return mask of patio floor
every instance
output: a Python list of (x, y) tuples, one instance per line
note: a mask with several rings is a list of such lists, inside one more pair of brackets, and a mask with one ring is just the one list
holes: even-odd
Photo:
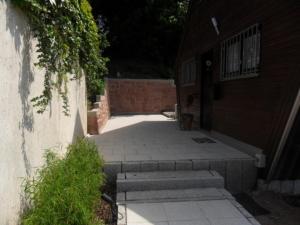
[(127, 115), (125, 116), (117, 116), (110, 119), (103, 130), (101, 135), (95, 135), (90, 137), (99, 146), (99, 150), (103, 156), (106, 162), (113, 162), (120, 161), (124, 162), (137, 161), (170, 160), (218, 160), (241, 159), (252, 159), (248, 155), (218, 141), (211, 138), (216, 143), (202, 143), (200, 144), (192, 139), (197, 138), (208, 137), (199, 131), (183, 131), (179, 129), (177, 122), (162, 115)]
[(126, 222), (119, 222), (118, 225), (260, 225), (243, 207), (234, 200), (223, 199), (221, 200), (193, 201), (173, 202), (140, 203), (138, 204), (130, 203), (126, 205), (126, 210), (124, 209), (126, 217)]

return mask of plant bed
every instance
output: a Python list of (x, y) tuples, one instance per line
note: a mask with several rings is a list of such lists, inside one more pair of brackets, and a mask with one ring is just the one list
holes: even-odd
[(96, 209), (96, 215), (100, 221), (101, 219), (105, 225), (115, 225), (117, 224), (116, 221), (111, 204), (110, 204), (107, 202), (100, 199), (98, 203), (99, 203), (98, 207)]
[(115, 204), (116, 200), (116, 185), (111, 183), (106, 183), (101, 192), (101, 193), (105, 194), (111, 198), (112, 202), (110, 202), (106, 199), (102, 197), (102, 199), (98, 201), (98, 206), (96, 209), (97, 217), (102, 220), (105, 224), (106, 225), (116, 225), (117, 223), (117, 208)]
[[(32, 179), (26, 181), (25, 190), (26, 197), (28, 204), (28, 209), (24, 214), (21, 221), (21, 225), (104, 225), (103, 219), (98, 217), (97, 207), (101, 198), (101, 191), (105, 182), (105, 177), (102, 172), (103, 162), (98, 153), (96, 145), (84, 139), (78, 139), (75, 143), (69, 146), (65, 158), (61, 159), (49, 150), (46, 154), (46, 165), (38, 171), (36, 176)], [(107, 208), (104, 202), (100, 208)]]

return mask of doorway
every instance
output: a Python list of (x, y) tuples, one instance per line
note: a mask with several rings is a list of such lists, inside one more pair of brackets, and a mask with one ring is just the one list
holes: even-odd
[(201, 94), (200, 101), (200, 127), (203, 129), (210, 131), (212, 128), (212, 115), (213, 93), (213, 73), (212, 75), (213, 51), (211, 50), (202, 55), (200, 61), (201, 59), (200, 74), (200, 96)]

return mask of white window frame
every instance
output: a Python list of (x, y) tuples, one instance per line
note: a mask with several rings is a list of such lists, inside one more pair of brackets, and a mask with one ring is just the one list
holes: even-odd
[(221, 43), (221, 50), (220, 77), (221, 81), (240, 79), (244, 78), (255, 77), (259, 75), (260, 64), (261, 56), (260, 58), (261, 48), (261, 29), (259, 24), (254, 24), (236, 35), (232, 36)]

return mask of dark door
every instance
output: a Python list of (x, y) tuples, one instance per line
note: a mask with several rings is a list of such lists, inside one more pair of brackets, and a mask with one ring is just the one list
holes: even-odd
[(201, 87), (200, 94), (201, 92), (200, 101), (201, 99), (200, 108), (200, 123), (201, 128), (207, 130), (211, 130), (212, 126), (212, 107), (213, 95), (212, 97), (213, 89), (213, 82), (212, 71), (213, 53), (214, 52), (210, 51), (201, 56), (201, 70), (200, 89)]

